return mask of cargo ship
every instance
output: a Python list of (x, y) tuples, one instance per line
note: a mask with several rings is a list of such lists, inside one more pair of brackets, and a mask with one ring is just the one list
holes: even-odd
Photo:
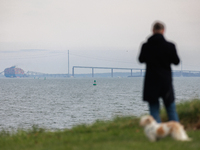
[(16, 66), (11, 66), (13, 67), (7, 68), (4, 70), (4, 76), (7, 77), (13, 78), (18, 77), (24, 77), (25, 76), (24, 71), (24, 70), (20, 68), (16, 68)]

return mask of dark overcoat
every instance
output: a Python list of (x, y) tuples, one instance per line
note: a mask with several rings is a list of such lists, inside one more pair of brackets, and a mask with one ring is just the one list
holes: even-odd
[(143, 96), (143, 100), (152, 103), (157, 101), (161, 97), (166, 105), (169, 104), (174, 101), (174, 92), (172, 82), (172, 77), (171, 64), (175, 64), (175, 65), (179, 64), (179, 58), (174, 44), (167, 41), (165, 39), (162, 34), (154, 34), (149, 38), (147, 42), (142, 45), (141, 51), (139, 57), (139, 61), (142, 63), (146, 63), (146, 70), (144, 82)]

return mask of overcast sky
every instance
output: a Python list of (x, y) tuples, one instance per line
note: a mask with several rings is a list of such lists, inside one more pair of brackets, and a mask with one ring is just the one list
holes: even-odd
[[(200, 0), (0, 0), (0, 72), (6, 68), (15, 65), (27, 71), (33, 71), (47, 73), (68, 73), (68, 49), (70, 53), (70, 74), (72, 66), (90, 66), (107, 67), (144, 68), (144, 65), (139, 64), (137, 57), (142, 43), (151, 35), (151, 29), (152, 23), (156, 20), (160, 20), (166, 24), (166, 31), (165, 35), (166, 39), (175, 43), (179, 54), (183, 64), (183, 69), (200, 70)], [(81, 73), (88, 71), (81, 69), (76, 72)], [(180, 65), (173, 69), (181, 69)]]

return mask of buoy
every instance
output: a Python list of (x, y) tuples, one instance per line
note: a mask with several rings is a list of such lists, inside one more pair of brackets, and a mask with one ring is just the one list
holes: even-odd
[(96, 86), (96, 80), (94, 80), (94, 84), (92, 85)]

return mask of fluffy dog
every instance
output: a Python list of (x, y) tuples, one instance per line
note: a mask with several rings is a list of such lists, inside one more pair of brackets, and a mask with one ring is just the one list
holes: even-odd
[(148, 115), (147, 116), (143, 116), (140, 121), (140, 125), (144, 127), (144, 130), (145, 134), (149, 139), (149, 140), (153, 142), (157, 140), (167, 136), (170, 135), (176, 140), (183, 141), (189, 141), (191, 140), (187, 135), (183, 127), (180, 123), (174, 121), (170, 121), (165, 123), (157, 123), (155, 119), (152, 116)]

